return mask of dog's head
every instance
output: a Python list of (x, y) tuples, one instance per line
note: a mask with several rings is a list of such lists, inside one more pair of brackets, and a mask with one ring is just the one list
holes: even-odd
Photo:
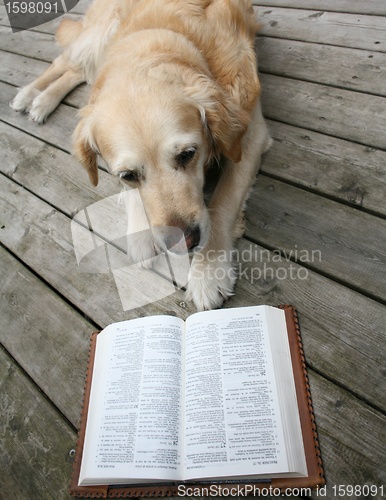
[(81, 112), (82, 118), (74, 133), (75, 155), (87, 170), (92, 184), (97, 186), (98, 180), (97, 155), (101, 155), (112, 173), (120, 177), (122, 181), (139, 190), (150, 225), (179, 227), (184, 233), (187, 247), (204, 246), (209, 236), (209, 214), (202, 195), (206, 168), (214, 156), (225, 155), (237, 163), (241, 157), (241, 137), (247, 125), (247, 118), (217, 84), (208, 76), (196, 72), (189, 68), (180, 69), (174, 65), (159, 64), (144, 73), (124, 75), (113, 68), (106, 70), (96, 83), (89, 104)]

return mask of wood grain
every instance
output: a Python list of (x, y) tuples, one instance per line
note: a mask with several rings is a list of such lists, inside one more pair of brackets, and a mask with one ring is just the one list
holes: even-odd
[(0, 493), (4, 499), (43, 499), (54, 498), (60, 500), (71, 498), (67, 492), (72, 466), (69, 452), (74, 448), (76, 441), (76, 434), (61, 417), (44, 396), (26, 377), (22, 372), (2, 350), (0, 350), (0, 373), (1, 409), (0, 431), (2, 444), (2, 459), (0, 463), (0, 470), (1, 478)]
[(301, 261), (301, 251), (305, 252), (304, 263), (310, 267), (384, 301), (386, 300), (386, 221), (359, 211), (352, 210), (348, 207), (266, 177), (260, 176), (256, 182), (254, 194), (250, 201), (247, 219), (247, 236), (265, 246), (281, 249), (288, 253), (297, 251)]
[(297, 9), (312, 9), (322, 11), (330, 11), (344, 13), (382, 15), (386, 15), (386, 6), (383, 0), (371, 0), (371, 2), (364, 2), (357, 0), (278, 0), (253, 0), (252, 4), (261, 7), (281, 7)]
[(261, 25), (260, 34), (290, 40), (298, 40), (310, 42), (382, 52), (386, 51), (386, 43), (385, 18), (380, 16), (373, 16), (358, 14), (350, 14), (320, 11), (291, 9), (271, 7), (256, 9), (258, 19)]
[(3, 153), (4, 160), (0, 166), (0, 171), (44, 200), (70, 217), (91, 204), (112, 195), (119, 193), (122, 188), (117, 178), (100, 170), (100, 185), (96, 189), (90, 184), (87, 174), (78, 162), (69, 154), (59, 150), (54, 147), (23, 132), (15, 129), (4, 123), (0, 123), (0, 147)]
[(0, 44), (1, 50), (31, 57), (38, 60), (45, 60), (50, 62), (61, 53), (60, 47), (56, 45), (53, 35), (39, 32), (27, 31), (12, 33), (9, 28), (0, 25)]
[(331, 87), (307, 82), (303, 82), (278, 76), (263, 74), (261, 80), (263, 89), (262, 98), (264, 115), (268, 118), (347, 140), (382, 149), (386, 149), (386, 132), (385, 128), (386, 104), (385, 98)]
[[(386, 77), (386, 53), (325, 45), (294, 40), (290, 41), (283, 39), (264, 36), (258, 36), (256, 42), (260, 72), (289, 77), (298, 80), (302, 80), (377, 95), (386, 96), (386, 88), (384, 84)], [(358, 96), (359, 101), (362, 96)]]
[[(383, 464), (384, 460), (384, 450), (378, 445), (385, 441), (386, 417), (378, 412), (370, 408), (336, 386), (330, 384), (324, 379), (310, 371), (309, 375), (320, 442), (327, 481), (326, 498), (335, 498), (333, 486), (340, 485), (344, 476), (346, 485), (377, 485), (379, 489), (375, 498), (381, 499), (381, 488), (385, 480)], [(355, 498), (354, 495), (343, 495), (343, 498)], [(312, 498), (320, 498), (315, 491)]]
[(373, 212), (386, 216), (386, 207), (384, 201), (384, 196), (386, 188), (386, 172), (384, 166), (386, 162), (386, 152), (378, 149), (358, 144), (301, 128), (269, 120), (268, 125), (274, 141), (272, 146), (263, 158), (261, 171), (279, 179), (311, 189), (316, 192)]
[(82, 400), (88, 349), (90, 336), (95, 327), (58, 296), (35, 275), (7, 252), (4, 248), (0, 248), (0, 266), (2, 278), (0, 309), (0, 339), (2, 344), (12, 356), (44, 392), (75, 428), (78, 424), (80, 415), (79, 410)]

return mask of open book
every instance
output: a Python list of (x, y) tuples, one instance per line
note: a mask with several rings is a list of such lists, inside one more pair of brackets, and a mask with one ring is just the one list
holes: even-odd
[(89, 491), (107, 491), (115, 486), (134, 496), (140, 491), (151, 494), (164, 488), (163, 494), (176, 492), (170, 486), (185, 482), (227, 482), (231, 480), (239, 482), (274, 481), (279, 484), (311, 485), (323, 484), (321, 465), (302, 349), (294, 310), (289, 307), (283, 309), (267, 306), (257, 306), (204, 312), (191, 315), (185, 322), (173, 316), (146, 317), (113, 324), (94, 336), (91, 352), (89, 381), (87, 387), (76, 460), (74, 482), (69, 492), (80, 495)]

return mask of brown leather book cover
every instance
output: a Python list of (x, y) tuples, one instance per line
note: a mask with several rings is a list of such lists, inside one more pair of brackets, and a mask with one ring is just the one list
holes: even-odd
[[(69, 492), (72, 496), (90, 498), (114, 498), (135, 497), (178, 496), (178, 485), (183, 483), (185, 490), (190, 486), (196, 492), (201, 488), (201, 496), (207, 495), (211, 484), (216, 486), (216, 491), (229, 490), (235, 485), (238, 492), (252, 493), (251, 486), (256, 490), (269, 488), (282, 490), (298, 488), (316, 488), (324, 485), (325, 481), (309, 384), (297, 313), (295, 308), (289, 305), (278, 306), (285, 311), (288, 335), (302, 432), (308, 472), (308, 477), (286, 478), (275, 478), (269, 481), (260, 482), (250, 481), (251, 482), (230, 480), (223, 483), (204, 481), (160, 484), (135, 485), (122, 487), (113, 485), (93, 486), (78, 486), (86, 427), (97, 337), (98, 331), (91, 335), (88, 366), (84, 392), (84, 397), (72, 476)], [(212, 489), (209, 496), (215, 496)]]

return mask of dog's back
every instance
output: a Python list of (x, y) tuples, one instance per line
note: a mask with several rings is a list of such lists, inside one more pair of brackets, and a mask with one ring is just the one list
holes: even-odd
[(106, 48), (116, 40), (137, 31), (148, 29), (167, 29), (185, 36), (199, 49), (204, 56), (215, 79), (225, 91), (229, 92), (243, 110), (248, 112), (252, 109), (260, 90), (256, 70), (254, 47), (254, 39), (258, 25), (255, 19), (251, 2), (246, 0), (114, 0), (110, 2), (103, 0), (95, 0), (82, 21), (76, 22), (64, 19), (57, 32), (57, 40), (60, 45), (67, 48), (67, 57), (70, 64), (85, 71), (87, 81), (94, 82), (97, 72), (103, 62)]

